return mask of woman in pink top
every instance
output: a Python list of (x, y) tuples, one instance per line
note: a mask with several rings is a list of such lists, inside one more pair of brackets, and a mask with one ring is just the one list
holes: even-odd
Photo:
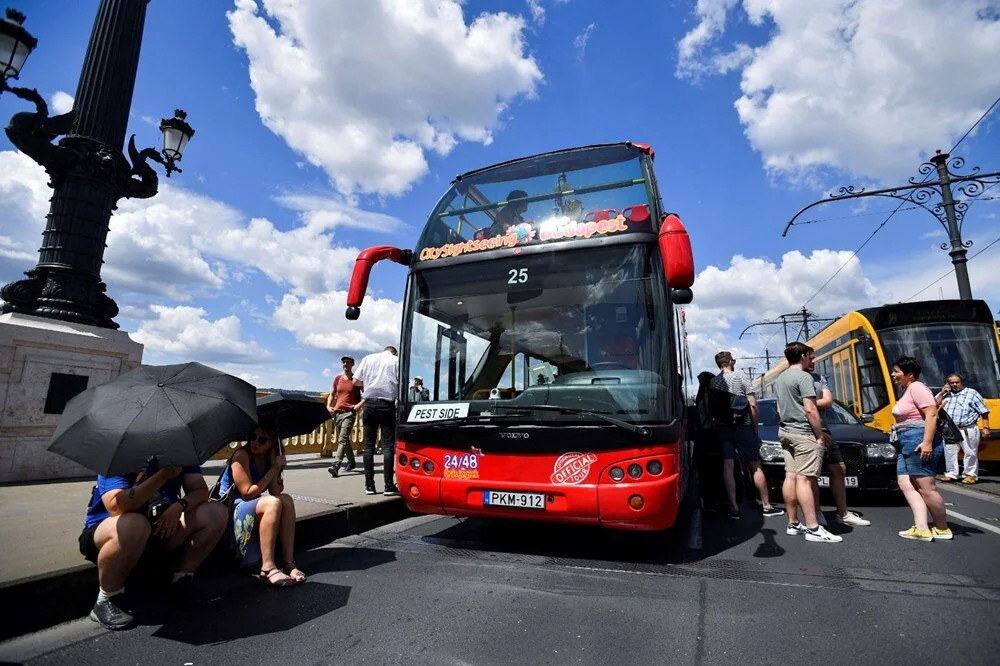
[[(944, 503), (936, 487), (935, 476), (943, 454), (943, 442), (937, 432), (937, 405), (933, 394), (927, 386), (918, 380), (922, 368), (914, 358), (903, 356), (894, 363), (891, 374), (893, 381), (905, 391), (892, 410), (895, 421), (893, 436), (902, 447), (897, 460), (897, 472), (898, 484), (913, 513), (914, 524), (910, 529), (898, 532), (901, 537), (920, 541), (949, 540), (953, 538), (947, 524)], [(928, 527), (928, 511), (934, 519), (934, 527)]]

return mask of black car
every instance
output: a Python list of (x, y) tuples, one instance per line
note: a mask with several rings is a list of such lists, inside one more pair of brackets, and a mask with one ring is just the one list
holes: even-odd
[[(823, 418), (833, 437), (839, 446), (846, 466), (845, 486), (849, 489), (872, 490), (893, 490), (897, 488), (896, 467), (897, 452), (886, 433), (865, 425), (849, 410), (837, 401), (833, 406), (823, 412)], [(759, 399), (758, 403), (759, 411), (759, 424), (758, 433), (762, 443), (761, 450), (762, 466), (770, 488), (779, 489), (784, 478), (784, 457), (778, 438), (778, 413), (775, 399)], [(825, 467), (819, 480), (821, 487), (828, 487), (829, 479)]]

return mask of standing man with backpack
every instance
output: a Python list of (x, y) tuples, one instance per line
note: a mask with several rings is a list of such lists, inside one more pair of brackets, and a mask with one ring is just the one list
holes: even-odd
[(722, 446), (723, 464), (723, 480), (730, 506), (729, 517), (735, 521), (741, 518), (736, 498), (735, 481), (735, 459), (738, 455), (750, 471), (761, 502), (764, 516), (781, 516), (785, 511), (770, 504), (766, 478), (761, 467), (760, 447), (761, 443), (757, 435), (758, 413), (756, 398), (749, 390), (747, 383), (743, 376), (734, 372), (735, 360), (729, 351), (720, 351), (714, 358), (721, 372), (713, 378), (709, 385), (709, 408), (716, 435)]
[(355, 469), (356, 464), (354, 452), (351, 446), (350, 438), (354, 427), (357, 412), (362, 408), (361, 390), (355, 383), (353, 373), (354, 359), (348, 355), (341, 358), (343, 372), (335, 378), (327, 400), (327, 409), (333, 417), (336, 431), (338, 435), (338, 445), (333, 464), (327, 468), (332, 477), (337, 478), (343, 461), (346, 455), (348, 460), (346, 471), (350, 472)]

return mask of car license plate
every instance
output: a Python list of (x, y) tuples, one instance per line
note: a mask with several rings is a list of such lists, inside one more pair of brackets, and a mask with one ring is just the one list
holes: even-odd
[(507, 492), (487, 490), (483, 492), (483, 506), (519, 508), (545, 510), (545, 495), (540, 493)]
[[(858, 477), (854, 476), (845, 476), (845, 487), (850, 488), (855, 488), (859, 487), (858, 481)], [(825, 488), (829, 486), (829, 476), (820, 476), (818, 479), (818, 485)]]

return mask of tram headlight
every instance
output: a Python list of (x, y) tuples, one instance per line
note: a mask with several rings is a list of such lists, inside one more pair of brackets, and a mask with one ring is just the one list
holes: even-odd
[(891, 460), (895, 458), (897, 454), (896, 450), (893, 444), (889, 443), (870, 443), (866, 445), (866, 453), (869, 458), (878, 459)]
[(624, 472), (621, 468), (616, 466), (611, 468), (609, 472), (610, 477), (616, 482), (622, 481), (624, 477)]
[(781, 445), (777, 442), (764, 440), (761, 445), (760, 452), (761, 459), (766, 462), (781, 460), (784, 458)]

